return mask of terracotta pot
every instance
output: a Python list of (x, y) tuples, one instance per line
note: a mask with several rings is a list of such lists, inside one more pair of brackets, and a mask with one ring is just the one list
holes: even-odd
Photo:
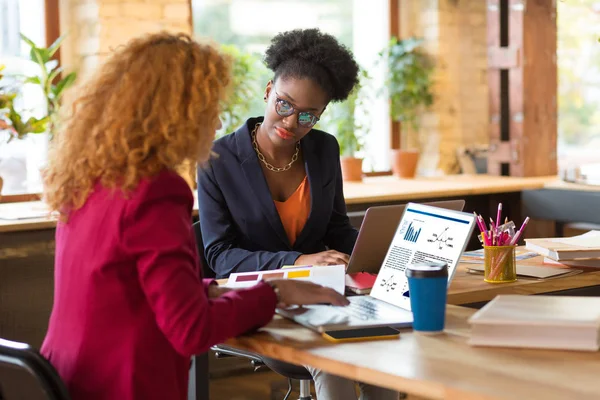
[(416, 173), (417, 166), (419, 158), (419, 152), (416, 150), (406, 150), (401, 149), (397, 150), (392, 150), (392, 171), (395, 176), (402, 178), (414, 178)]
[(341, 157), (340, 161), (341, 161), (342, 176), (344, 181), (353, 181), (358, 182), (362, 181), (363, 175), (362, 167), (363, 159), (359, 158), (349, 157)]

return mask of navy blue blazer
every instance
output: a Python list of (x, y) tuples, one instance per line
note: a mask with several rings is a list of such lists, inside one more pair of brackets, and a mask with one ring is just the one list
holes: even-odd
[(293, 265), (298, 256), (332, 249), (348, 254), (352, 252), (358, 233), (347, 217), (339, 157), (339, 146), (334, 136), (314, 128), (300, 141), (310, 187), (311, 209), (307, 222), (293, 246), (290, 244), (271, 195), (258, 158), (252, 145), (249, 127), (254, 127), (263, 117), (250, 119), (235, 132), (215, 141), (213, 151), (218, 154), (198, 171), (198, 189), (199, 217), (207, 262), (219, 278), (225, 277), (234, 272), (278, 269), (285, 265)]

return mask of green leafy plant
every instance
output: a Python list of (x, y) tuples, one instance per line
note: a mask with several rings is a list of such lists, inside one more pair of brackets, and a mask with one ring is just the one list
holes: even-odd
[(359, 75), (359, 82), (355, 87), (346, 100), (338, 104), (334, 104), (331, 109), (326, 112), (326, 116), (321, 123), (334, 133), (339, 143), (341, 156), (355, 157), (357, 153), (363, 149), (365, 138), (369, 130), (368, 93), (371, 78), (367, 71), (361, 68)]
[[(393, 36), (386, 48), (380, 52), (381, 60), (387, 61), (387, 72), (384, 90), (390, 98), (390, 114), (393, 119), (408, 124), (415, 135), (419, 129), (418, 119), (419, 113), (433, 103), (433, 96), (431, 92), (431, 75), (434, 68), (430, 58), (418, 48), (424, 40), (416, 38), (409, 38), (401, 40)], [(409, 141), (407, 136), (410, 129), (402, 129), (403, 135), (401, 139), (401, 147), (405, 149)]]
[(7, 84), (5, 84), (3, 80), (4, 76), (2, 72), (5, 68), (5, 65), (0, 65), (0, 110), (2, 110), (0, 113), (0, 130), (9, 128), (6, 120), (5, 120), (8, 109), (12, 106), (16, 93), (12, 92)]
[(66, 89), (73, 85), (76, 79), (76, 73), (72, 72), (60, 78), (63, 68), (58, 65), (58, 61), (51, 59), (59, 49), (65, 37), (64, 35), (60, 37), (47, 48), (37, 46), (32, 40), (21, 34), (21, 39), (30, 46), (30, 52), (29, 56), (31, 60), (39, 66), (39, 74), (35, 76), (31, 76), (26, 78), (25, 82), (39, 85), (43, 92), (47, 106), (47, 130), (51, 138), (53, 137), (60, 101)]
[(14, 139), (20, 139), (30, 133), (40, 133), (45, 132), (48, 119), (47, 117), (39, 119), (31, 117), (25, 120), (20, 112), (15, 109), (14, 102), (18, 92), (13, 86), (4, 82), (5, 80), (2, 71), (5, 67), (0, 64), (0, 132), (9, 132), (8, 142)]
[(260, 91), (260, 85), (259, 78), (264, 68), (258, 57), (250, 53), (241, 51), (236, 45), (221, 45), (222, 52), (228, 55), (232, 58), (232, 81), (229, 95), (222, 105), (222, 110), (221, 117), (223, 126), (221, 135), (231, 133), (241, 125), (249, 116), (254, 101)]

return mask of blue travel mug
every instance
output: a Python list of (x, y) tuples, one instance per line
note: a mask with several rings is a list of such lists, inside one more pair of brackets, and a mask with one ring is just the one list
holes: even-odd
[(446, 263), (427, 262), (409, 265), (406, 270), (406, 275), (408, 279), (410, 304), (413, 314), (413, 330), (423, 332), (436, 332), (443, 331), (445, 322), (445, 316), (447, 296), (448, 276), (448, 268)]

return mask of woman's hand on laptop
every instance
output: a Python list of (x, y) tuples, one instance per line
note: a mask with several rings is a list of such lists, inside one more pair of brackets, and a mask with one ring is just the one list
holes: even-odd
[(342, 295), (330, 288), (319, 285), (306, 281), (283, 279), (273, 279), (266, 282), (279, 292), (279, 307), (285, 307), (293, 305), (328, 304), (338, 306), (345, 306), (349, 304), (348, 300)]
[(318, 265), (318, 266), (327, 265), (348, 265), (349, 259), (349, 255), (339, 252), (335, 250), (328, 250), (319, 253), (309, 254), (304, 254), (297, 258), (294, 265), (309, 265), (313, 266)]

